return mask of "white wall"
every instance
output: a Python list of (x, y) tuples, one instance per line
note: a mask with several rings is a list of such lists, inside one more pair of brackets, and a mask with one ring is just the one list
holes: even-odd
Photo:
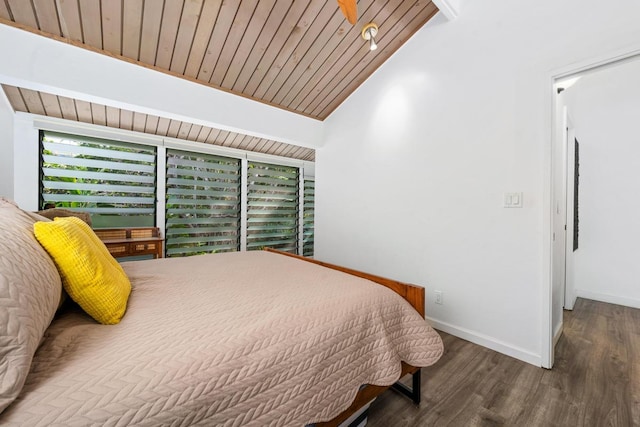
[(13, 119), (14, 113), (3, 91), (0, 90), (0, 197), (5, 197), (13, 199), (14, 193), (13, 189), (14, 183), (13, 174), (14, 170), (13, 165)]
[(14, 200), (22, 209), (36, 211), (42, 208), (39, 204), (40, 188), (39, 143), (39, 130), (29, 117), (30, 115), (19, 112), (15, 114), (14, 125), (14, 144), (13, 148), (14, 156)]
[[(551, 71), (617, 50), (640, 38), (636, 17), (640, 12), (640, 3), (629, 0), (600, 3), (595, 0), (527, 3), (504, 0), (490, 0), (466, 3), (461, 15), (451, 23), (438, 16), (422, 29), (325, 122), (325, 145), (317, 151), (316, 257), (422, 285), (427, 289), (427, 315), (442, 329), (535, 364), (541, 364), (543, 350), (541, 329), (544, 299), (548, 297), (548, 227), (548, 182), (551, 130)], [(503, 192), (524, 192), (524, 209), (503, 209)], [(444, 305), (434, 305), (433, 290), (444, 292)]]
[(579, 248), (574, 254), (574, 272), (576, 292), (578, 296), (640, 308), (640, 174), (640, 58), (636, 61), (585, 76), (568, 90), (567, 104), (572, 116), (580, 146), (579, 229)]

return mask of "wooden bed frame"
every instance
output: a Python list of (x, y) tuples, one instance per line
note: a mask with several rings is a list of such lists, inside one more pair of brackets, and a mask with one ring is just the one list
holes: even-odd
[[(330, 421), (317, 423), (315, 427), (335, 427), (342, 423), (377, 396), (388, 389), (392, 388), (411, 398), (417, 406), (420, 402), (420, 369), (402, 362), (402, 371), (401, 378), (408, 374), (412, 374), (412, 389), (399, 383), (388, 386), (365, 385), (358, 393), (355, 399), (349, 408)], [(424, 318), (425, 314), (425, 292), (424, 288), (351, 269), (289, 253), (269, 248), (264, 249), (271, 252), (295, 258), (349, 274), (369, 280), (391, 289), (402, 297)]]

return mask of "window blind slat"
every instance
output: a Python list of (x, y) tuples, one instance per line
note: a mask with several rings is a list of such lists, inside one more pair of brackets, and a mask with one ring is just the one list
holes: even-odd
[(186, 256), (202, 254), (206, 253), (219, 252), (231, 252), (236, 250), (231, 248), (230, 250), (232, 241), (230, 241), (212, 245), (190, 246), (182, 247), (178, 246), (166, 249), (166, 253), (168, 257), (177, 256)]
[(279, 223), (288, 224), (293, 224), (297, 223), (297, 218), (293, 218), (292, 216), (282, 217), (269, 216), (267, 217), (258, 217), (248, 218), (248, 223), (257, 224), (263, 224), (267, 223), (272, 224), (281, 224)]
[[(102, 158), (126, 160), (137, 162), (155, 163), (155, 155), (144, 152), (134, 152), (113, 150), (109, 150), (108, 155), (110, 157), (105, 157), (106, 152), (102, 149), (91, 146), (75, 145), (80, 142), (69, 139), (66, 143), (62, 142), (53, 142), (43, 141), (44, 150), (52, 152), (55, 157), (75, 157), (82, 155), (97, 158)], [(60, 156), (64, 154), (68, 156)]]
[[(256, 232), (264, 230), (273, 230), (271, 231), (279, 230), (277, 231), (283, 230), (283, 226), (281, 225), (261, 226), (254, 226), (256, 225), (252, 226), (252, 231)], [(285, 229), (289, 229), (295, 224), (294, 222), (290, 222), (290, 223), (286, 225)]]
[(171, 229), (167, 231), (166, 235), (178, 236), (193, 235), (208, 235), (212, 233), (219, 232), (233, 232), (237, 230), (237, 222), (229, 223), (228, 221), (227, 223), (218, 225), (214, 227), (204, 226), (206, 227), (195, 227), (188, 230), (186, 233), (184, 229)]
[(72, 167), (88, 169), (91, 168), (101, 170), (136, 172), (144, 172), (151, 173), (155, 172), (155, 164), (149, 165), (138, 163), (124, 163), (116, 161), (97, 160), (86, 157), (62, 157), (54, 155), (43, 155), (43, 161), (49, 164), (56, 165), (67, 168)]
[(117, 182), (128, 182), (145, 184), (153, 186), (155, 189), (155, 175), (126, 175), (114, 173), (109, 173), (88, 171), (69, 169), (57, 169), (53, 167), (48, 167), (47, 165), (43, 165), (42, 170), (43, 176), (51, 179), (54, 177), (73, 180), (73, 179), (92, 180), (100, 182), (108, 181)]
[(285, 245), (293, 247), (297, 247), (296, 243), (296, 239), (289, 239), (269, 240), (265, 239), (263, 240), (257, 240), (247, 244), (247, 246), (252, 248), (259, 249), (263, 248), (264, 246), (276, 248), (280, 245)]
[(292, 186), (281, 187), (277, 187), (272, 184), (261, 185), (257, 184), (248, 184), (248, 191), (254, 191), (259, 192), (261, 189), (272, 194), (288, 194)]
[(215, 236), (197, 235), (190, 237), (177, 237), (173, 236), (171, 237), (172, 243), (172, 247), (176, 248), (175, 247), (185, 243), (189, 244), (189, 247), (197, 247), (197, 245), (205, 245), (209, 243), (220, 242), (227, 242), (231, 244), (235, 241), (235, 235), (223, 236)]
[(57, 202), (67, 202), (65, 201), (87, 204), (93, 203), (112, 204), (155, 204), (155, 196), (151, 194), (151, 197), (129, 197), (113, 196), (105, 194), (94, 195), (52, 194), (46, 194), (46, 201)]
[[(272, 184), (277, 186), (279, 189), (279, 191), (289, 191), (289, 189), (295, 188), (297, 194), (297, 188), (296, 184), (292, 178), (272, 178), (257, 176), (260, 180), (253, 181), (258, 185)], [(250, 169), (249, 172), (251, 174), (256, 174), (260, 172), (259, 170), (255, 169)], [(265, 190), (267, 193), (273, 191), (278, 191), (278, 189), (270, 188)], [(286, 166), (278, 166), (283, 168)], [(298, 170), (295, 168), (289, 168), (292, 169)], [(297, 181), (297, 178), (294, 180)], [(248, 188), (251, 189), (251, 187)]]
[[(268, 239), (273, 240), (273, 234), (269, 229), (263, 231), (270, 231), (266, 233), (256, 233), (252, 234), (252, 238), (257, 241), (257, 240), (262, 239)], [(283, 236), (280, 240), (292, 241), (292, 237)]]
[(208, 181), (194, 182), (194, 179), (169, 178), (167, 180), (167, 184), (172, 186), (175, 188), (179, 188), (179, 186), (204, 187), (212, 188), (233, 189), (237, 189), (236, 185), (232, 180), (229, 182), (216, 182)]
[[(279, 181), (283, 179), (287, 180), (283, 184), (290, 184), (298, 179), (298, 169), (290, 167), (279, 166), (275, 169), (263, 168), (260, 169), (260, 176), (264, 178), (273, 178)], [(257, 165), (257, 162), (252, 164)]]
[[(216, 217), (207, 216), (206, 219), (208, 221), (212, 221), (218, 218), (237, 218), (237, 210), (232, 207), (217, 207), (213, 206), (212, 209), (216, 209)], [(183, 222), (188, 223), (187, 221), (193, 219), (194, 210), (191, 208), (180, 208), (172, 207), (172, 214), (182, 214), (175, 218), (178, 218), (178, 222)], [(172, 222), (167, 220), (167, 224)], [(203, 219), (197, 220), (202, 221)]]
[(171, 194), (177, 198), (175, 199), (190, 197), (199, 196), (203, 196), (202, 199), (205, 200), (212, 197), (224, 197), (228, 196), (229, 192), (228, 190), (226, 191), (219, 189), (215, 187), (209, 187), (205, 189), (185, 188), (180, 188), (174, 187)]
[(232, 179), (236, 175), (233, 173), (229, 173), (224, 171), (220, 171), (198, 170), (190, 168), (169, 168), (168, 173), (172, 176), (183, 176), (188, 179), (193, 179), (195, 176), (201, 179), (207, 184), (212, 184), (221, 179)]
[(264, 207), (262, 208), (272, 207), (283, 208), (281, 207), (297, 208), (297, 200), (291, 202), (289, 198), (283, 199), (277, 198), (274, 201), (272, 197), (267, 198), (261, 198), (257, 200), (248, 201), (248, 205), (252, 207)]
[[(93, 208), (69, 206), (68, 209), (86, 212), (90, 213), (92, 218), (92, 224), (95, 224), (95, 216), (92, 214), (107, 214), (115, 216), (135, 215), (139, 216), (150, 217), (155, 217), (155, 206), (151, 208), (118, 207), (100, 208)], [(101, 225), (94, 227), (98, 228), (105, 228)]]
[[(53, 181), (43, 180), (42, 185), (45, 189), (58, 190), (68, 190), (91, 191), (104, 191), (105, 187), (104, 184), (94, 184), (73, 182)], [(142, 193), (155, 194), (155, 187), (150, 187), (135, 185), (123, 185), (109, 184), (108, 188), (109, 192), (126, 193)]]
[(237, 207), (239, 201), (235, 200), (226, 200), (207, 198), (209, 199), (193, 199), (179, 198), (169, 197), (166, 202), (169, 204), (181, 206), (194, 206), (203, 208), (205, 207), (212, 208), (225, 206), (230, 207)]
[(227, 171), (231, 175), (237, 174), (237, 165), (234, 159), (211, 155), (209, 158), (209, 162), (205, 166), (200, 160), (193, 160), (185, 158), (175, 158), (172, 164), (177, 168), (183, 169), (186, 167), (194, 168), (200, 172), (209, 171)]

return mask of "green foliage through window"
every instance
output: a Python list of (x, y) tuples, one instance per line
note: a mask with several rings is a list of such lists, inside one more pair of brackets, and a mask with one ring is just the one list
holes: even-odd
[(94, 227), (143, 226), (151, 226), (155, 225), (156, 207), (156, 148), (152, 147), (93, 138), (69, 135), (47, 131), (41, 133), (41, 205), (54, 204), (58, 207), (81, 211), (90, 213)]
[(315, 180), (304, 179), (304, 186), (303, 211), (303, 255), (306, 257), (313, 257), (314, 253), (314, 222), (315, 200)]
[(299, 206), (298, 202), (299, 190), (299, 168), (260, 163), (249, 162), (248, 169), (248, 183), (247, 196), (248, 200), (247, 223), (247, 250), (254, 250), (269, 247), (298, 254), (298, 228)]
[(167, 256), (182, 256), (216, 252), (239, 251), (240, 238), (241, 163), (238, 159), (168, 149), (167, 154), (166, 220), (166, 248)]

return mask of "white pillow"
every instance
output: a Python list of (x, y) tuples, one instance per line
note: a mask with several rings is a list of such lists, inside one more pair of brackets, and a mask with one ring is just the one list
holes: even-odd
[(10, 405), (20, 392), (30, 369), (30, 365), (35, 352), (58, 307), (62, 288), (60, 276), (54, 263), (35, 238), (32, 227), (36, 220), (11, 202), (0, 198), (0, 361), (0, 412)]

